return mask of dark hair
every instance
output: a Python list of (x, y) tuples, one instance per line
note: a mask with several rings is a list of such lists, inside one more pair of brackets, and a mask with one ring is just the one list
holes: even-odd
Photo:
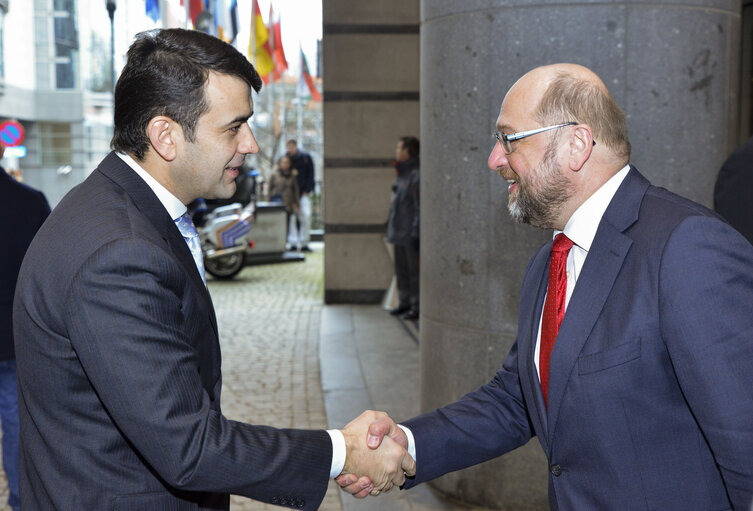
[(297, 140), (295, 139), (289, 139), (286, 143), (286, 145), (290, 145), (290, 144), (298, 146), (297, 145)]
[(405, 136), (400, 138), (403, 148), (407, 150), (410, 158), (414, 158), (418, 157), (420, 148), (420, 144), (419, 140), (415, 137), (411, 136)]
[(127, 62), (116, 85), (114, 96), (114, 132), (111, 144), (113, 150), (131, 153), (137, 160), (142, 161), (149, 147), (147, 129), (149, 121), (156, 116), (163, 115), (172, 119), (182, 127), (188, 142), (194, 142), (194, 131), (198, 120), (208, 107), (205, 95), (205, 85), (211, 71), (240, 78), (258, 93), (261, 89), (262, 81), (252, 64), (232, 46), (211, 35), (196, 31), (181, 29), (158, 29), (139, 33), (127, 53)]

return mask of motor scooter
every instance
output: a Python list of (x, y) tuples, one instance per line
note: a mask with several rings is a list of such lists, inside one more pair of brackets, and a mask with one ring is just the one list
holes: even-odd
[(255, 217), (255, 202), (251, 201), (244, 208), (239, 202), (220, 207), (206, 214), (203, 224), (198, 230), (204, 257), (204, 265), (207, 272), (218, 279), (231, 279), (241, 271), (245, 263), (246, 252), (249, 247), (253, 249), (254, 243), (250, 236)]

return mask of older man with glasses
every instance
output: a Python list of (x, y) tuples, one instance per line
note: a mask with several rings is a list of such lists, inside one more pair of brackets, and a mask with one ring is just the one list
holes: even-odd
[[(496, 122), (497, 136), (488, 161), (489, 167), (509, 182), (509, 210), (516, 220), (553, 231), (553, 240), (536, 251), (523, 277), (517, 339), (502, 367), (490, 382), (456, 402), (407, 421), (398, 428), (386, 417), (372, 424), (368, 435), (372, 446), (385, 434), (407, 446), (417, 461), (417, 475), (406, 482), (405, 488), (504, 454), (537, 437), (549, 462), (549, 501), (552, 509), (749, 510), (753, 496), (753, 291), (753, 248), (741, 235), (706, 208), (651, 184), (630, 162), (626, 118), (596, 74), (578, 65), (559, 64), (538, 68), (524, 75), (507, 93)], [(346, 474), (337, 481), (349, 492), (364, 497), (363, 480)]]

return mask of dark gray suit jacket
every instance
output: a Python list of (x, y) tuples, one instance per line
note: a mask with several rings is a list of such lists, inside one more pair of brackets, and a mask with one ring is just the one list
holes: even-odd
[(16, 181), (0, 166), (0, 241), (0, 302), (0, 360), (6, 360), (15, 358), (13, 338), (12, 317), (12, 306), (18, 274), (26, 251), (36, 233), (50, 213), (50, 207), (43, 193)]
[(416, 439), (417, 475), (406, 487), (484, 461), (519, 447), (536, 434), (550, 463), (549, 499), (552, 510), (749, 510), (753, 494), (753, 246), (708, 209), (652, 185), (632, 167), (604, 214), (575, 287), (551, 355), (548, 409), (544, 405), (533, 356), (546, 289), (551, 241), (540, 248), (530, 262), (523, 279), (517, 339), (503, 365), (491, 382), (448, 406), (406, 422)]
[(21, 502), (25, 509), (127, 509), (152, 510), (227, 509), (231, 492), (267, 502), (313, 510), (318, 507), (327, 489), (332, 453), (331, 439), (325, 431), (283, 430), (228, 421), (220, 411), (220, 352), (214, 308), (187, 246), (168, 213), (145, 182), (112, 152), (83, 183), (72, 190), (56, 207), (30, 247), (21, 271), (14, 309), (21, 427)]

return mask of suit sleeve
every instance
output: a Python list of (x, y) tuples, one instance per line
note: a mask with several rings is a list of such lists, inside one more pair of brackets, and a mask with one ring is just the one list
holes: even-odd
[(727, 225), (714, 218), (692, 216), (677, 227), (666, 245), (661, 264), (659, 285), (661, 330), (678, 380), (688, 403), (714, 455), (734, 508), (748, 511), (753, 500), (753, 351), (753, 248), (742, 236)]
[(518, 373), (517, 341), (513, 346), (502, 367), (489, 383), (466, 395), (456, 402), (402, 423), (412, 431), (416, 444), (417, 474), (406, 481), (405, 488), (409, 488), (447, 473), (481, 463), (501, 455), (525, 444), (534, 434), (521, 391)]
[(268, 502), (280, 495), (305, 495), (305, 509), (316, 509), (327, 489), (332, 453), (331, 441), (326, 431), (287, 430), (244, 424), (226, 419), (212, 403), (201, 382), (198, 345), (211, 339), (195, 338), (197, 319), (184, 317), (185, 294), (194, 292), (183, 269), (169, 253), (143, 240), (128, 239), (112, 242), (90, 256), (81, 268), (66, 297), (70, 339), (87, 377), (115, 425), (159, 476), (176, 489), (238, 494)]

